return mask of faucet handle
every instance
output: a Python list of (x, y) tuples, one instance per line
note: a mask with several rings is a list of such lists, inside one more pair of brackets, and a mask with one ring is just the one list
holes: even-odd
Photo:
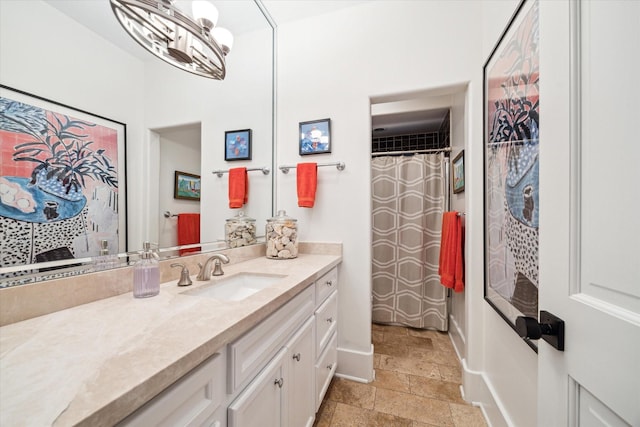
[(181, 263), (173, 263), (169, 266), (172, 267), (180, 267), (182, 268), (180, 278), (177, 284), (179, 286), (187, 286), (192, 285), (192, 282), (189, 276), (189, 271), (187, 267), (183, 264)]
[(219, 276), (224, 275), (224, 273), (222, 269), (222, 264), (220, 260), (221, 259), (215, 259), (214, 262), (214, 270), (212, 273), (213, 276)]

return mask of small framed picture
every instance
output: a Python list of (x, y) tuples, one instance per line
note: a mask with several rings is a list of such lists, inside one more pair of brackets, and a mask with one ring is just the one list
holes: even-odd
[(459, 193), (464, 191), (465, 185), (464, 162), (464, 150), (462, 150), (454, 159), (452, 163), (452, 169), (453, 193)]
[(318, 154), (323, 153), (331, 153), (330, 132), (330, 119), (321, 119), (323, 120), (318, 120), (299, 123), (299, 154), (302, 155)]
[(200, 175), (197, 175), (179, 171), (175, 171), (174, 196), (175, 199), (193, 200), (199, 201), (201, 193), (201, 180)]
[(251, 139), (252, 133), (251, 129), (246, 129), (242, 130), (225, 131), (225, 161), (244, 160), (251, 160)]

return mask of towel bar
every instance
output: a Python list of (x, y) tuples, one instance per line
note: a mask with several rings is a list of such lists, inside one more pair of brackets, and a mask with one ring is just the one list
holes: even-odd
[[(336, 162), (332, 163), (318, 163), (317, 166), (319, 167), (332, 166), (336, 166), (336, 167), (339, 171), (343, 171), (344, 170), (346, 166), (344, 162)], [(283, 166), (279, 166), (279, 168), (282, 172), (286, 174), (288, 173), (290, 169), (294, 169), (297, 167), (294, 165), (281, 165)]]
[[(268, 175), (270, 172), (270, 168), (266, 167), (257, 167), (255, 168), (247, 168), (247, 171), (261, 171), (264, 175)], [(222, 177), (222, 175), (229, 172), (229, 170), (215, 170), (211, 172), (219, 177)]]
[(166, 211), (165, 210), (164, 215), (165, 218), (178, 217), (178, 214), (171, 214), (171, 212), (170, 211)]

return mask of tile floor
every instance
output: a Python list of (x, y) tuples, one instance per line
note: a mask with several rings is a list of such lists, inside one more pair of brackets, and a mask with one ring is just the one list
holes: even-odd
[(461, 366), (447, 333), (394, 326), (372, 324), (372, 339), (374, 346), (374, 366), (377, 376), (374, 382), (365, 384), (338, 378), (334, 378), (317, 415), (314, 426), (321, 427), (359, 426), (390, 427), (423, 427), (432, 426), (479, 427), (487, 425), (479, 408), (467, 404), (460, 396)]

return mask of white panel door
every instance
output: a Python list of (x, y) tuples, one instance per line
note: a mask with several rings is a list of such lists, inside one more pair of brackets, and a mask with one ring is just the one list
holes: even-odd
[(601, 425), (640, 426), (640, 184), (640, 53), (640, 0), (540, 1), (540, 280), (539, 307), (563, 319), (566, 333), (565, 351), (561, 353), (540, 339), (539, 346), (538, 423), (542, 426), (592, 426)]

